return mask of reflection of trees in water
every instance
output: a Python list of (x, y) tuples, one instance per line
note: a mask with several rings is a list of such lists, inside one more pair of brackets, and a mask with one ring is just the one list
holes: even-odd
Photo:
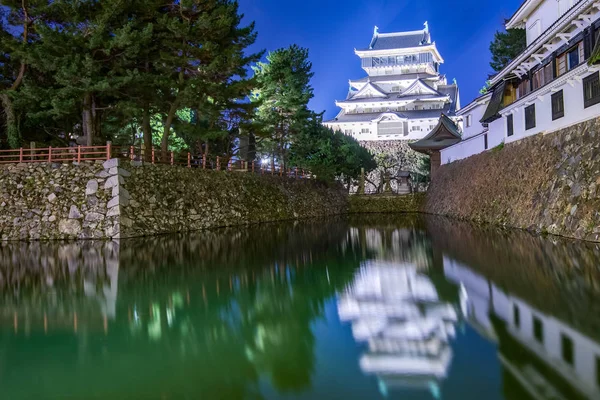
[[(25, 387), (30, 394), (83, 395), (90, 386), (101, 380), (109, 383), (97, 393), (98, 397), (106, 396), (116, 389), (120, 396), (155, 396), (160, 393), (176, 396), (190, 395), (211, 398), (259, 398), (258, 377), (263, 374), (270, 377), (273, 387), (282, 392), (294, 392), (309, 388), (315, 367), (314, 338), (310, 324), (324, 316), (324, 302), (349, 282), (361, 259), (347, 243), (347, 225), (342, 221), (334, 221), (325, 229), (315, 222), (206, 232), (188, 236), (164, 237), (135, 241), (122, 241), (118, 255), (119, 289), (114, 318), (104, 332), (86, 323), (85, 318), (95, 319), (93, 312), (84, 314), (76, 307), (84, 299), (87, 266), (81, 254), (69, 258), (77, 262), (61, 261), (62, 244), (43, 245), (43, 252), (56, 261), (52, 268), (35, 268), (24, 262), (18, 265), (20, 279), (14, 280), (16, 288), (30, 281), (41, 281), (2, 307), (6, 315), (37, 307), (48, 308), (32, 299), (55, 297), (54, 308), (72, 304), (67, 313), (79, 313), (78, 329), (70, 340), (78, 349), (76, 354), (55, 349), (46, 340), (40, 327), (33, 327), (26, 341), (21, 330), (6, 336), (0, 346), (11, 349), (5, 355), (5, 362), (18, 359), (28, 365), (16, 364), (10, 373), (15, 377), (6, 393), (20, 393)], [(56, 384), (44, 388), (27, 387), (26, 381), (34, 377)], [(52, 338), (63, 334), (64, 330), (56, 331), (57, 321), (50, 320), (48, 333)], [(45, 348), (43, 352), (22, 352), (35, 340)], [(11, 249), (21, 258), (21, 247), (7, 247), (1, 253), (9, 258)], [(132, 378), (144, 383), (143, 387), (127, 385)], [(99, 275), (107, 265), (93, 264)], [(5, 328), (8, 333), (12, 331), (8, 319)], [(53, 319), (56, 313), (49, 313), (43, 317)], [(51, 285), (44, 281), (49, 275), (52, 281)]]

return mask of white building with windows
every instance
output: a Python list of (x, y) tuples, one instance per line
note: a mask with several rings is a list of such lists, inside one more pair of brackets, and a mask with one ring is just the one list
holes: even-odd
[(379, 33), (377, 26), (368, 49), (355, 50), (356, 55), (360, 58), (367, 77), (349, 82), (350, 88), (347, 99), (335, 102), (341, 109), (337, 117), (324, 123), (328, 127), (354, 137), (360, 141), (394, 141), (399, 140), (410, 141), (422, 139), (435, 128), (442, 113), (456, 120), (456, 111), (460, 108), (459, 93), (456, 83), (448, 85), (446, 77), (440, 74), (440, 66), (444, 61), (431, 37), (427, 22), (425, 28), (418, 31), (391, 33)]
[[(491, 80), (491, 93), (487, 107), (480, 121), (479, 129), (487, 131), (488, 146), (483, 146), (482, 140), (471, 146), (461, 143), (443, 150), (441, 155), (443, 164), (483, 152), (502, 142), (509, 143), (540, 133), (550, 133), (600, 116), (600, 67), (593, 62), (598, 48), (600, 29), (600, 2), (593, 0), (526, 0), (506, 24), (507, 29), (525, 29), (527, 33), (527, 48)], [(481, 111), (479, 106), (480, 98), (460, 112), (463, 118), (475, 121)]]

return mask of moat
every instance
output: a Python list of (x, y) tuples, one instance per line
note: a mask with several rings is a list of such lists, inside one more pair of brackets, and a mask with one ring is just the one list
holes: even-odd
[(492, 229), (484, 229), (436, 217), (384, 216), (333, 219), (220, 230), (107, 243), (0, 243), (0, 380), (4, 399), (414, 399), (600, 399), (600, 247), (594, 244)]

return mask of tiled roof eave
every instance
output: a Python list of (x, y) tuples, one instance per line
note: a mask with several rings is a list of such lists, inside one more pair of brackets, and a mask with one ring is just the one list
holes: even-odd
[[(564, 29), (573, 24), (574, 19), (589, 8), (595, 8), (598, 0), (581, 0), (576, 4), (560, 18), (556, 21), (531, 44), (519, 55), (494, 77), (490, 80), (491, 86), (495, 86), (503, 79), (527, 61), (537, 51), (549, 45), (549, 41), (557, 37), (555, 36), (561, 33)], [(585, 23), (588, 27), (590, 23)]]

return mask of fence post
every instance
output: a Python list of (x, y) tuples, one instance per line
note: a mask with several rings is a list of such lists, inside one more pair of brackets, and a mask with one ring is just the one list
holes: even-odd
[(283, 176), (284, 168), (283, 169), (280, 165), (279, 170), (279, 174), (281, 178)]
[(34, 161), (35, 159), (35, 153), (36, 143), (32, 141), (31, 143), (30, 141), (30, 157), (31, 161)]
[(107, 160), (111, 159), (111, 142), (109, 141), (107, 141), (106, 148), (106, 156)]
[(135, 153), (134, 146), (130, 146), (130, 160), (133, 161), (134, 161), (135, 157)]
[(81, 163), (81, 147), (82, 146), (78, 145), (77, 154), (77, 162), (80, 163)]
[(48, 148), (48, 162), (51, 163), (52, 161), (52, 148), (50, 145)]
[(23, 161), (23, 149), (21, 146), (20, 151), (19, 158), (19, 162), (22, 163)]
[(228, 171), (232, 171), (233, 169), (233, 161), (230, 157), (228, 161), (228, 165), (227, 167)]
[(203, 154), (202, 163), (203, 169), (206, 169), (206, 154)]
[(218, 155), (216, 158), (216, 168), (218, 172), (220, 169), (220, 158)]
[(252, 173), (256, 172), (255, 171), (255, 161), (253, 161), (252, 164)]
[(171, 151), (171, 165), (174, 165), (174, 153), (175, 152)]
[(191, 168), (191, 154), (189, 151), (187, 154), (188, 164), (188, 168)]
[(151, 161), (154, 166), (155, 163), (155, 150), (154, 146), (152, 146), (151, 151)]

